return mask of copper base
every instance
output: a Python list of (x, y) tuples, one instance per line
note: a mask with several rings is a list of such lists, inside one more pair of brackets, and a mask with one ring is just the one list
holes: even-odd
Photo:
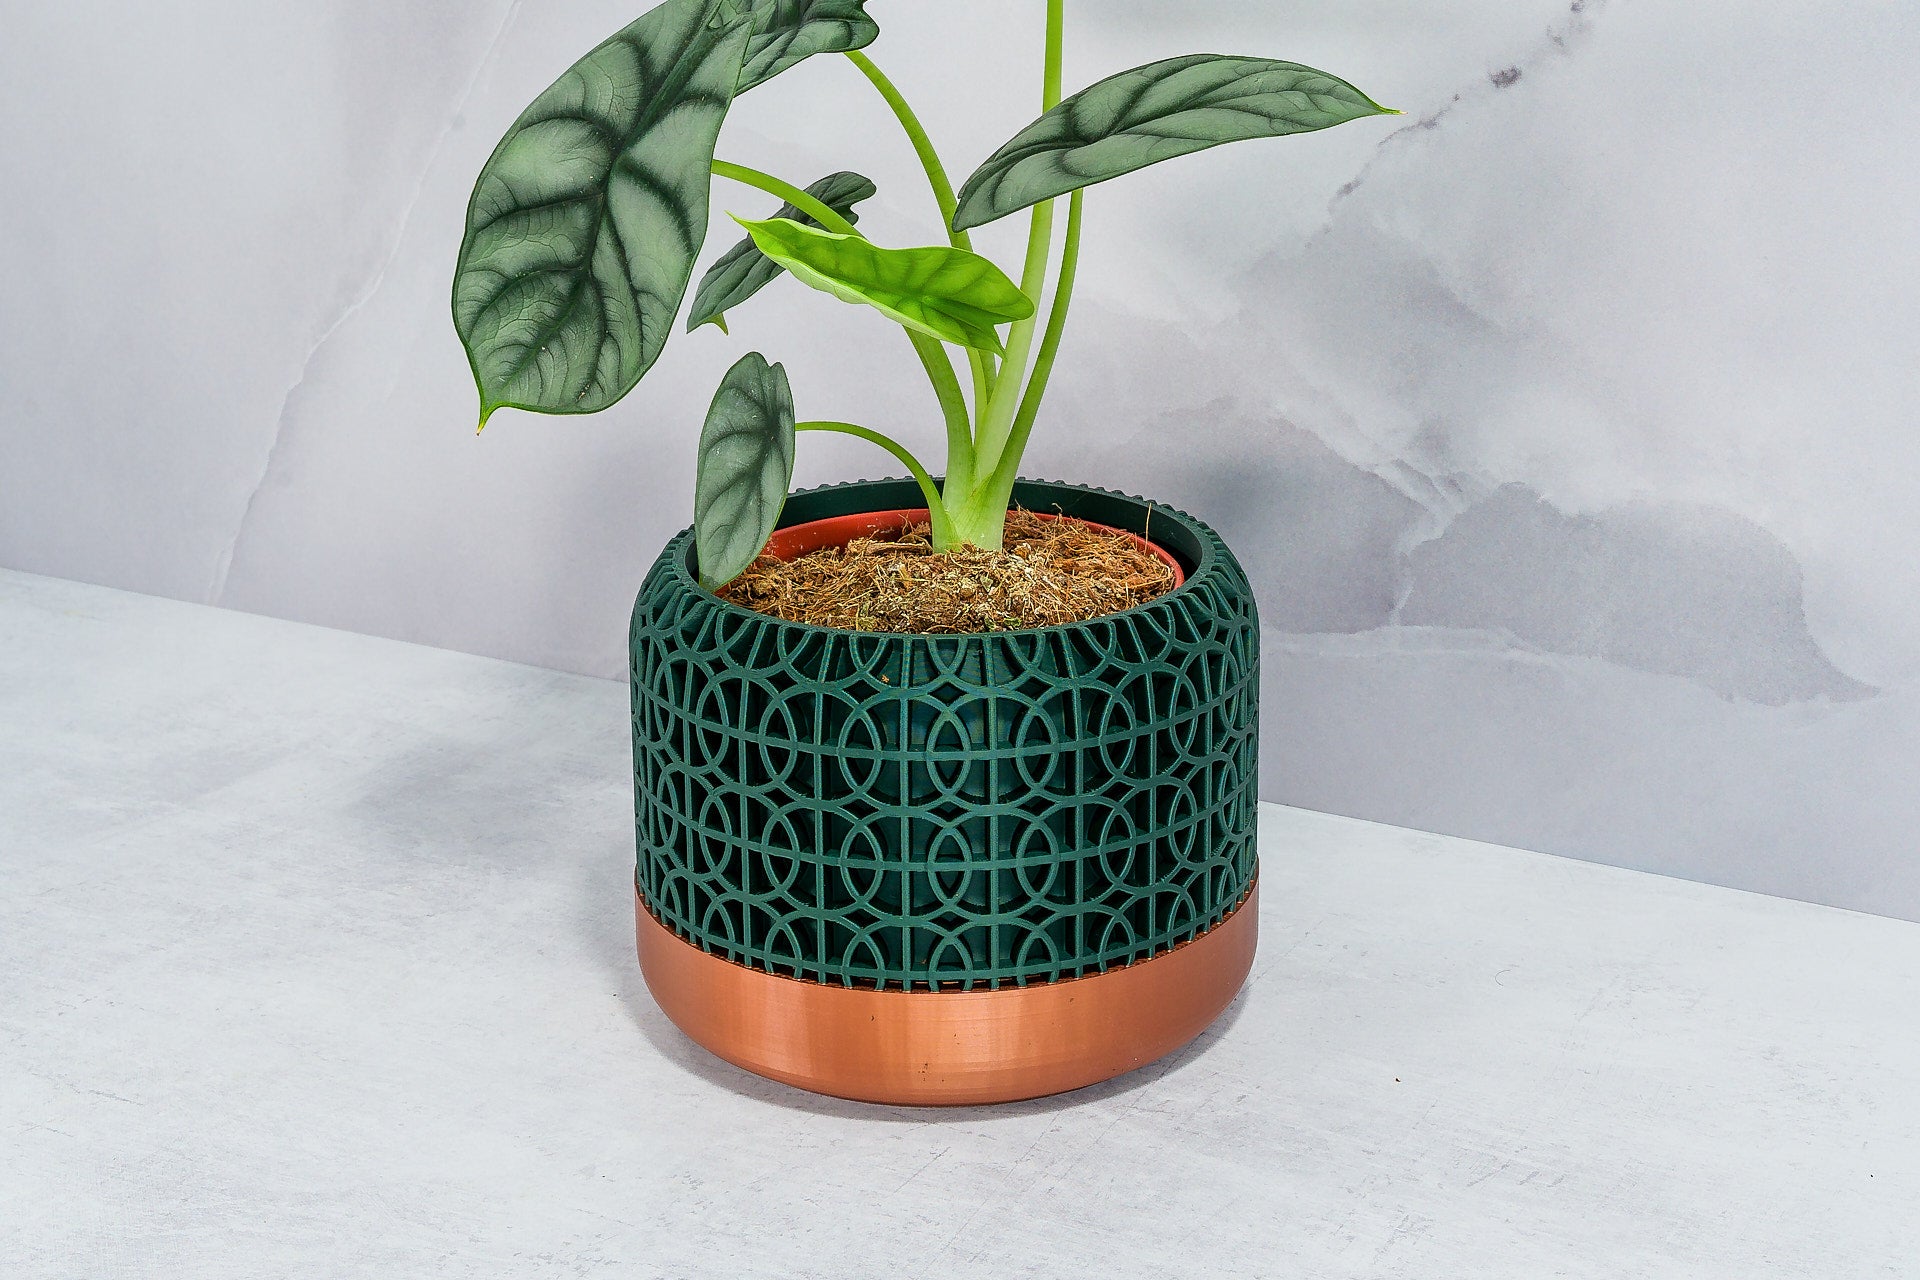
[(1257, 941), (1257, 883), (1233, 912), (1212, 929), (1164, 954), (1104, 973), (1022, 988), (961, 992), (909, 992), (848, 988), (777, 976), (716, 957), (683, 940), (659, 923), (636, 894), (637, 946), (643, 974), (658, 1005), (685, 1034), (714, 1054), (748, 1071), (813, 1092), (869, 1102), (934, 1106), (1005, 1102), (1071, 1091), (1142, 1067), (1188, 1044), (1229, 1005), (1249, 973)]

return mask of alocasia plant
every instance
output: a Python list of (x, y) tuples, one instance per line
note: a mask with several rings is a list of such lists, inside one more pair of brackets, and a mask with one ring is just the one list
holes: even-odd
[[(486, 163), (473, 192), (453, 290), (453, 315), (480, 390), (481, 425), (502, 406), (548, 413), (594, 413), (625, 397), (660, 355), (689, 288), (708, 225), (711, 180), (718, 175), (781, 199), (772, 217), (737, 220), (749, 234), (709, 268), (696, 290), (686, 328), (715, 324), (783, 272), (838, 299), (875, 308), (902, 326), (929, 378), (946, 427), (947, 463), (939, 480), (900, 442), (854, 423), (796, 420), (786, 372), (754, 351), (730, 368), (708, 414), (699, 447), (694, 519), (701, 580), (712, 588), (737, 576), (765, 546), (788, 493), (798, 431), (854, 434), (892, 452), (925, 492), (935, 546), (998, 548), (1016, 473), (1050, 379), (1074, 289), (1086, 188), (1160, 161), (1227, 142), (1310, 131), (1389, 111), (1343, 80), (1294, 62), (1195, 54), (1124, 71), (1063, 99), (1060, 87), (1064, 0), (1046, 0), (1043, 114), (985, 161), (956, 194), (932, 142), (900, 91), (862, 51), (880, 34), (864, 0), (666, 0), (585, 56), (522, 113)], [(858, 231), (855, 207), (876, 189), (860, 174), (840, 171), (804, 187), (714, 156), (731, 101), (810, 56), (844, 54), (875, 87), (914, 145), (945, 227), (945, 245), (884, 248)], [(1029, 243), (1018, 282), (971, 247), (969, 229), (1030, 209)], [(1068, 196), (1064, 225), (1056, 237), (1054, 201)], [(1053, 281), (1044, 327), (1038, 311)]]

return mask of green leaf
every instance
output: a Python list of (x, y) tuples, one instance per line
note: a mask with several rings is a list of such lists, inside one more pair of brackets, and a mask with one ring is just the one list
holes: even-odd
[[(689, 333), (706, 323), (714, 323), (726, 332), (724, 314), (752, 296), (781, 273), (782, 267), (763, 255), (750, 237), (739, 242), (709, 268), (697, 288), (686, 326)], [(853, 205), (876, 194), (873, 182), (853, 172), (838, 172), (814, 183), (805, 190), (851, 222), (859, 221)], [(774, 217), (817, 227), (820, 223), (791, 204), (783, 203)]]
[(864, 12), (866, 0), (755, 0), (751, 7), (752, 32), (737, 92), (741, 94), (814, 54), (855, 50), (871, 44), (879, 34), (876, 22)]
[(1033, 316), (1035, 305), (992, 261), (968, 251), (942, 246), (901, 249), (885, 249), (857, 236), (826, 232), (788, 219), (749, 221), (738, 218), (762, 253), (806, 283), (851, 303), (871, 305), (910, 329), (944, 340), (999, 354), (1003, 348), (995, 326)]
[(1228, 142), (1314, 131), (1375, 114), (1393, 114), (1344, 81), (1300, 64), (1256, 58), (1192, 55), (1158, 62), (1115, 75), (1065, 100), (1014, 137), (975, 172), (961, 191), (953, 224), (957, 231), (973, 228), (1054, 197), (1175, 157)]
[(667, 0), (582, 58), (521, 115), (487, 161), (473, 191), (453, 289), (453, 315), (480, 390), (482, 426), (496, 408), (508, 406), (548, 413), (591, 413), (619, 401), (654, 363), (668, 337), (706, 232), (714, 142), (735, 90), (751, 29), (745, 20), (717, 21), (720, 0)]
[(699, 442), (694, 518), (694, 525), (700, 582), (710, 591), (736, 578), (761, 553), (774, 529), (789, 490), (794, 463), (795, 417), (789, 382), (781, 364), (770, 365), (759, 352), (751, 352), (728, 370), (709, 410)]

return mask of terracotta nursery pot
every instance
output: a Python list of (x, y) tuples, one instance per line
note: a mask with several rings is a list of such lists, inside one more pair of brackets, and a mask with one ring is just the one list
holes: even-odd
[[(1259, 631), (1253, 598), (1238, 562), (1207, 525), (1161, 505), (1082, 486), (1023, 481), (1013, 499), (1025, 509), (1098, 523), (1142, 538), (1184, 578), (1171, 593), (1121, 613), (1063, 626), (973, 635), (897, 635), (829, 629), (780, 620), (731, 603), (698, 586), (691, 530), (674, 537), (648, 575), (634, 608), (630, 644), (638, 848), (636, 900), (639, 957), (650, 989), (667, 1015), (696, 1042), (742, 1068), (816, 1092), (882, 1103), (970, 1105), (1069, 1091), (1143, 1066), (1189, 1043), (1228, 1006), (1250, 970), (1257, 934), (1256, 771)], [(918, 487), (905, 480), (846, 484), (794, 494), (768, 548), (785, 557), (923, 516)]]

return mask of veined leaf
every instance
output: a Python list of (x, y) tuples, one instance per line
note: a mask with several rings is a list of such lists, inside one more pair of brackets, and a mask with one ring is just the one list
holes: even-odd
[(1190, 55), (1150, 64), (1110, 77), (1067, 99), (1015, 136), (972, 174), (959, 195), (954, 228), (966, 231), (1045, 200), (1175, 157), (1233, 141), (1313, 131), (1375, 114), (1393, 114), (1341, 79), (1296, 63), (1219, 55)]
[[(686, 325), (688, 332), (712, 322), (725, 330), (725, 313), (751, 297), (780, 274), (783, 267), (765, 256), (750, 237), (739, 242), (711, 266), (698, 285)], [(840, 172), (819, 180), (805, 190), (851, 222), (859, 221), (853, 205), (876, 194), (873, 182), (856, 173)], [(774, 217), (818, 227), (816, 220), (791, 204), (783, 203)]]
[(581, 59), (522, 114), (492, 154), (473, 189), (453, 290), (453, 314), (481, 393), (481, 425), (498, 406), (551, 413), (591, 413), (620, 400), (658, 358), (683, 298), (706, 231), (711, 165), (715, 141), (739, 77), (751, 29), (745, 18), (721, 22), (720, 0), (666, 0)]
[(737, 576), (759, 555), (775, 527), (789, 490), (794, 463), (795, 417), (788, 379), (781, 364), (770, 365), (759, 352), (750, 353), (734, 364), (724, 377), (709, 410), (699, 442), (694, 517), (694, 526), (700, 582), (714, 590)]
[(823, 231), (788, 219), (749, 221), (738, 218), (762, 253), (808, 284), (851, 303), (871, 305), (910, 329), (944, 340), (999, 354), (1003, 348), (995, 326), (1032, 316), (1035, 304), (995, 264), (980, 255), (946, 246), (894, 249), (880, 247), (860, 237)]
[(866, 0), (754, 0), (751, 6), (752, 32), (737, 92), (741, 94), (814, 54), (859, 49), (871, 44), (878, 36), (878, 25), (864, 11)]

